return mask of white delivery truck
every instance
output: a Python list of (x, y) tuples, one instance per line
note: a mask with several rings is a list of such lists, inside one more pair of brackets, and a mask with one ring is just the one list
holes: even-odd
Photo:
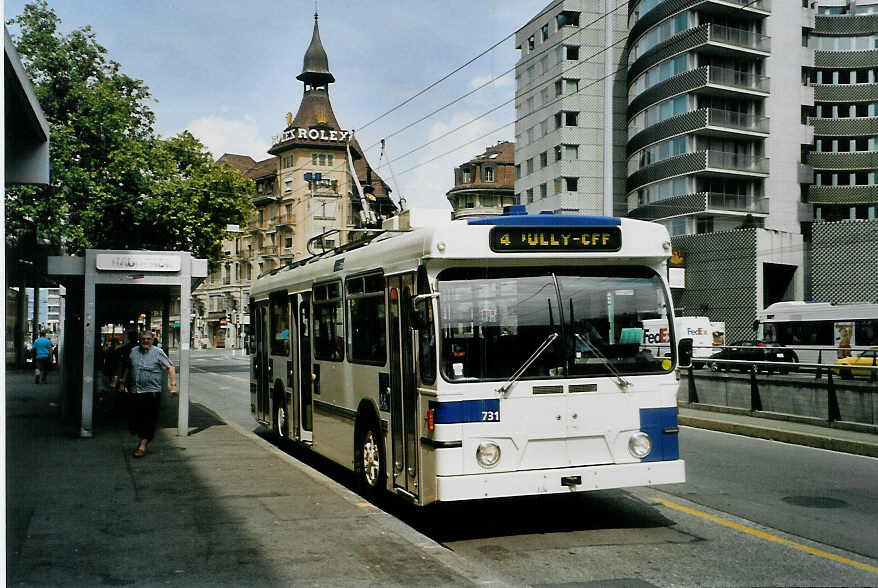
[[(693, 366), (697, 368), (703, 367), (703, 363), (695, 361), (696, 358), (708, 358), (716, 351), (713, 347), (723, 345), (725, 327), (724, 323), (712, 323), (708, 317), (701, 316), (699, 317), (677, 317), (674, 324), (678, 341), (685, 338), (691, 338), (693, 342)], [(663, 356), (670, 355), (671, 351), (669, 346), (670, 336), (667, 319), (649, 319), (643, 321), (643, 346), (652, 351), (655, 356)], [(718, 338), (715, 333), (723, 333)]]

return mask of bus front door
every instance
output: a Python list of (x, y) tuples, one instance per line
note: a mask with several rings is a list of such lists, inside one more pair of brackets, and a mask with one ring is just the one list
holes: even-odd
[(312, 429), (313, 415), (312, 408), (313, 372), (311, 362), (310, 300), (311, 296), (309, 291), (298, 296), (298, 306), (296, 331), (298, 346), (299, 369), (297, 370), (299, 376), (295, 386), (297, 390), (295, 404), (296, 408), (298, 425), (300, 432), (299, 440), (310, 444), (313, 439)]
[(411, 326), (411, 301), (413, 297), (415, 274), (407, 274), (388, 278), (388, 290), (390, 327), (389, 334), (391, 396), (392, 475), (394, 487), (415, 497), (419, 496), (418, 438), (418, 394), (414, 372), (413, 341), (413, 332)]
[(271, 374), (271, 365), (268, 355), (268, 301), (261, 301), (256, 304), (254, 329), (256, 343), (255, 374), (257, 382), (256, 397), (256, 420), (263, 422), (269, 422), (271, 409), (269, 401)]

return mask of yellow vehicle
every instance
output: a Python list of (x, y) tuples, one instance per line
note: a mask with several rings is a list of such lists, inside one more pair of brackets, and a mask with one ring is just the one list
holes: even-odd
[[(868, 366), (866, 367), (878, 366), (878, 346), (874, 346), (869, 349), (863, 351), (856, 355), (836, 360), (836, 365), (843, 366)], [(858, 375), (870, 376), (871, 369), (858, 369), (855, 367), (840, 367), (833, 370), (836, 374), (840, 375), (844, 379), (849, 379)]]

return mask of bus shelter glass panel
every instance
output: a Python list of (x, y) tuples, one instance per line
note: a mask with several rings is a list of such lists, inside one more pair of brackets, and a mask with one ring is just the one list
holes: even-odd
[(654, 350), (643, 344), (643, 320), (667, 319), (670, 306), (662, 281), (655, 272), (647, 268), (559, 268), (463, 268), (446, 270), (439, 275), (440, 340), (441, 370), (444, 378), (453, 382), (508, 379), (547, 340), (555, 338), (523, 374), (523, 378), (557, 378), (573, 376), (604, 376), (614, 374), (666, 373), (672, 369), (672, 359), (657, 356)]

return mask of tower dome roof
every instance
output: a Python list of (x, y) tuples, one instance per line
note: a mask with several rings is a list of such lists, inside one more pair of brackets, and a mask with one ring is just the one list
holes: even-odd
[(328, 58), (321, 41), (319, 33), (318, 20), (318, 16), (316, 12), (313, 19), (315, 19), (313, 32), (311, 41), (304, 57), (302, 73), (295, 78), (313, 86), (323, 86), (335, 81), (334, 76), (330, 73), (328, 63)]

